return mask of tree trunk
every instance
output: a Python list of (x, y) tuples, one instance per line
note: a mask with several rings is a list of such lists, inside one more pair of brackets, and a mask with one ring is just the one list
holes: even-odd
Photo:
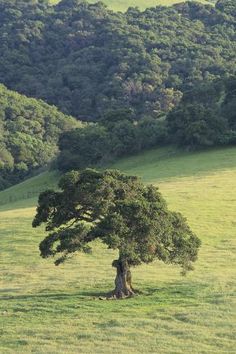
[(132, 286), (131, 279), (131, 274), (129, 266), (127, 261), (125, 260), (120, 260), (120, 259), (113, 262), (113, 266), (117, 268), (117, 272), (115, 280), (115, 288), (111, 294), (110, 295), (111, 298), (120, 299), (130, 297), (134, 295), (134, 290)]

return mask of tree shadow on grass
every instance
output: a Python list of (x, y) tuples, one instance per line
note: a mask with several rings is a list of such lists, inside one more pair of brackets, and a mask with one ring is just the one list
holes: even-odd
[[(177, 304), (184, 302), (187, 306), (187, 304), (196, 303), (196, 299), (203, 295), (203, 291), (210, 285), (206, 284), (201, 284), (193, 282), (177, 282), (173, 283), (162, 283), (159, 288), (152, 284), (144, 286), (142, 290), (137, 290), (137, 296), (133, 297), (133, 299), (142, 300), (146, 299), (147, 301), (151, 300), (160, 304)], [(56, 301), (73, 300), (77, 301), (90, 300), (97, 300), (100, 298), (105, 298), (109, 292), (109, 289), (106, 291), (96, 289), (94, 290), (86, 289), (81, 291), (71, 292), (59, 292), (53, 293), (49, 292), (32, 294), (12, 295), (6, 295), (0, 297), (0, 301), (5, 300), (9, 301), (14, 300), (27, 300), (25, 301), (35, 300), (39, 302), (45, 302), (46, 299), (50, 301)]]
[(75, 298), (80, 299), (90, 298), (91, 299), (98, 298), (104, 296), (106, 296), (107, 292), (89, 291), (79, 291), (81, 292), (67, 293), (63, 292), (59, 293), (43, 293), (45, 294), (40, 293), (32, 294), (14, 295), (10, 295), (0, 296), (0, 301), (3, 300), (31, 300), (35, 299), (45, 301), (45, 297), (46, 299), (57, 300), (63, 300)]

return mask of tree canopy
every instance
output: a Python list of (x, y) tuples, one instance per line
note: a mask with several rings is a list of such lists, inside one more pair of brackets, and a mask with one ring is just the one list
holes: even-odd
[(47, 165), (52, 159), (56, 157), (58, 149), (57, 144), (59, 136), (62, 132), (67, 131), (79, 126), (81, 124), (73, 118), (58, 111), (56, 107), (50, 106), (41, 100), (31, 99), (12, 91), (7, 90), (3, 85), (0, 85), (0, 171), (1, 175), (0, 180), (0, 189), (7, 187), (11, 184), (19, 181), (34, 170)]
[(58, 168), (64, 172), (76, 168), (80, 169), (89, 166), (104, 165), (116, 158), (129, 155), (134, 154), (154, 146), (162, 146), (168, 144), (177, 144), (180, 148), (195, 149), (223, 145), (236, 144), (236, 78), (234, 76), (229, 78), (225, 78), (206, 83), (198, 82), (193, 89), (185, 92), (179, 104), (166, 116), (160, 116), (158, 119), (149, 117), (137, 120), (132, 112), (118, 110), (109, 114), (98, 123), (88, 125), (85, 129), (79, 128), (72, 131), (62, 133), (59, 140), (59, 154), (57, 162)]
[(49, 190), (40, 194), (36, 215), (33, 221), (33, 227), (37, 227), (43, 223), (46, 224), (46, 230), (49, 234), (40, 244), (41, 256), (45, 258), (50, 257), (55, 257), (55, 264), (58, 265), (63, 262), (71, 255), (78, 251), (88, 252), (91, 248), (91, 242), (98, 238), (111, 249), (118, 250), (118, 259), (112, 262), (117, 271), (115, 283), (116, 287), (111, 295), (117, 298), (133, 295), (134, 291), (131, 281), (130, 267), (151, 262), (158, 259), (166, 263), (172, 263), (181, 266), (184, 272), (192, 269), (192, 263), (196, 261), (198, 250), (200, 246), (200, 241), (187, 224), (185, 218), (179, 213), (169, 211), (165, 201), (155, 186), (145, 186), (137, 177), (124, 175), (118, 171), (108, 170), (102, 172), (90, 169), (86, 169), (81, 172), (73, 171), (66, 174), (59, 182), (60, 191)]
[(50, 6), (46, 1), (0, 0), (0, 81), (10, 88), (33, 97), (41, 98), (57, 106), (63, 111), (84, 120), (100, 120), (109, 109), (132, 108), (137, 119), (149, 116), (156, 118), (161, 114), (169, 112), (180, 100), (183, 92), (192, 88), (199, 81), (211, 81), (222, 76), (235, 73), (235, 53), (236, 49), (235, 32), (235, 0), (218, 0), (216, 7), (193, 2), (188, 2), (166, 7), (149, 8), (142, 12), (135, 8), (129, 8), (126, 13), (116, 13), (108, 10), (102, 2), (91, 4), (78, 0), (62, 0), (55, 6)]
[(230, 77), (232, 78), (217, 80), (212, 83), (203, 83), (196, 85), (194, 89), (184, 94), (183, 98), (178, 106), (170, 112), (167, 118), (167, 124), (171, 141), (176, 143), (180, 146), (191, 148), (206, 147), (220, 145), (236, 144), (236, 77)]
[(60, 152), (57, 161), (57, 165), (58, 169), (64, 172), (74, 169), (78, 169), (106, 164), (117, 158), (137, 153), (143, 150), (151, 147), (165, 144), (167, 140), (167, 129), (165, 120), (162, 117), (158, 119), (152, 118), (146, 118), (136, 121), (131, 112), (125, 112), (122, 110), (118, 110), (109, 114), (100, 123), (90, 124), (85, 127), (81, 127), (61, 134), (58, 144)]

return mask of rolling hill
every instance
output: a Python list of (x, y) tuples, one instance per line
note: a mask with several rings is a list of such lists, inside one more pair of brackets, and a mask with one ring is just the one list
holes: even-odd
[(173, 148), (156, 149), (130, 158), (118, 161), (112, 166), (128, 173), (141, 176), (145, 182), (157, 184), (168, 202), (171, 209), (179, 210), (187, 217), (191, 227), (198, 235), (203, 243), (195, 271), (184, 278), (180, 276), (177, 268), (159, 263), (140, 267), (133, 275), (134, 285), (144, 291), (137, 298), (121, 301), (98, 301), (98, 296), (113, 287), (113, 271), (110, 264), (114, 256), (113, 251), (107, 250), (99, 243), (94, 243), (94, 251), (92, 255), (79, 255), (57, 269), (50, 261), (39, 259), (38, 244), (44, 234), (43, 229), (35, 230), (31, 229), (31, 221), (35, 211), (36, 195), (41, 189), (54, 187), (59, 176), (55, 173), (45, 173), (0, 193), (0, 214), (1, 256), (0, 323), (1, 343), (0, 352), (7, 353), (79, 353), (127, 353), (127, 347), (130, 353), (185, 353), (206, 354), (235, 353), (235, 278), (236, 261), (235, 257), (236, 243), (235, 235), (236, 183), (236, 147), (191, 153), (176, 152)]
[[(149, 7), (158, 6), (158, 5), (165, 6), (169, 6), (179, 2), (184, 2), (181, 0), (146, 0), (148, 1), (142, 0), (103, 0), (104, 3), (110, 8), (115, 11), (124, 11), (129, 7), (138, 7), (143, 10)], [(203, 4), (212, 3), (212, 2), (205, 0), (201, 0), (197, 2), (202, 2)], [(59, 2), (58, 0), (51, 0), (50, 3), (55, 4)], [(93, 3), (98, 2), (95, 0), (89, 0), (88, 3)]]
[(12, 184), (17, 183), (27, 177), (35, 170), (44, 167), (51, 162), (58, 152), (57, 142), (61, 133), (83, 125), (72, 117), (62, 113), (54, 106), (50, 106), (41, 100), (30, 98), (13, 91), (9, 90), (3, 85), (0, 84), (0, 189), (3, 189)]

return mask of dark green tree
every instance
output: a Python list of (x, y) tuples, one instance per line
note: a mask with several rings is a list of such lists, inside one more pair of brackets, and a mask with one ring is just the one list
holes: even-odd
[(58, 265), (66, 260), (68, 256), (78, 251), (89, 251), (91, 242), (98, 238), (111, 249), (118, 250), (118, 259), (113, 261), (112, 265), (118, 270), (115, 281), (115, 289), (108, 296), (115, 298), (121, 298), (134, 295), (135, 291), (132, 285), (130, 267), (151, 262), (158, 258), (164, 262), (180, 265), (184, 272), (192, 269), (192, 264), (197, 258), (200, 241), (190, 229), (181, 213), (169, 212), (165, 200), (153, 185), (145, 186), (137, 177), (124, 175), (118, 171), (107, 170), (102, 172), (91, 169), (87, 169), (81, 172), (75, 171), (67, 173), (59, 182), (60, 191), (49, 190), (40, 194), (36, 215), (33, 221), (33, 228), (45, 223), (46, 230), (50, 234), (39, 244), (42, 258), (56, 257), (55, 264)]
[(105, 127), (100, 125), (92, 124), (82, 127), (66, 132), (60, 136), (58, 145), (61, 152), (58, 158), (58, 167), (61, 171), (65, 172), (72, 169), (79, 169), (96, 165), (100, 164), (108, 159), (108, 156), (111, 149), (110, 146), (110, 136)]
[(210, 83), (199, 83), (191, 90), (185, 93), (179, 105), (168, 114), (166, 121), (169, 134), (169, 141), (177, 143), (180, 146), (195, 149), (201, 147), (207, 147), (211, 146), (235, 144), (236, 138), (236, 117), (235, 113), (236, 105), (236, 78), (233, 76), (229, 78), (223, 78)]

